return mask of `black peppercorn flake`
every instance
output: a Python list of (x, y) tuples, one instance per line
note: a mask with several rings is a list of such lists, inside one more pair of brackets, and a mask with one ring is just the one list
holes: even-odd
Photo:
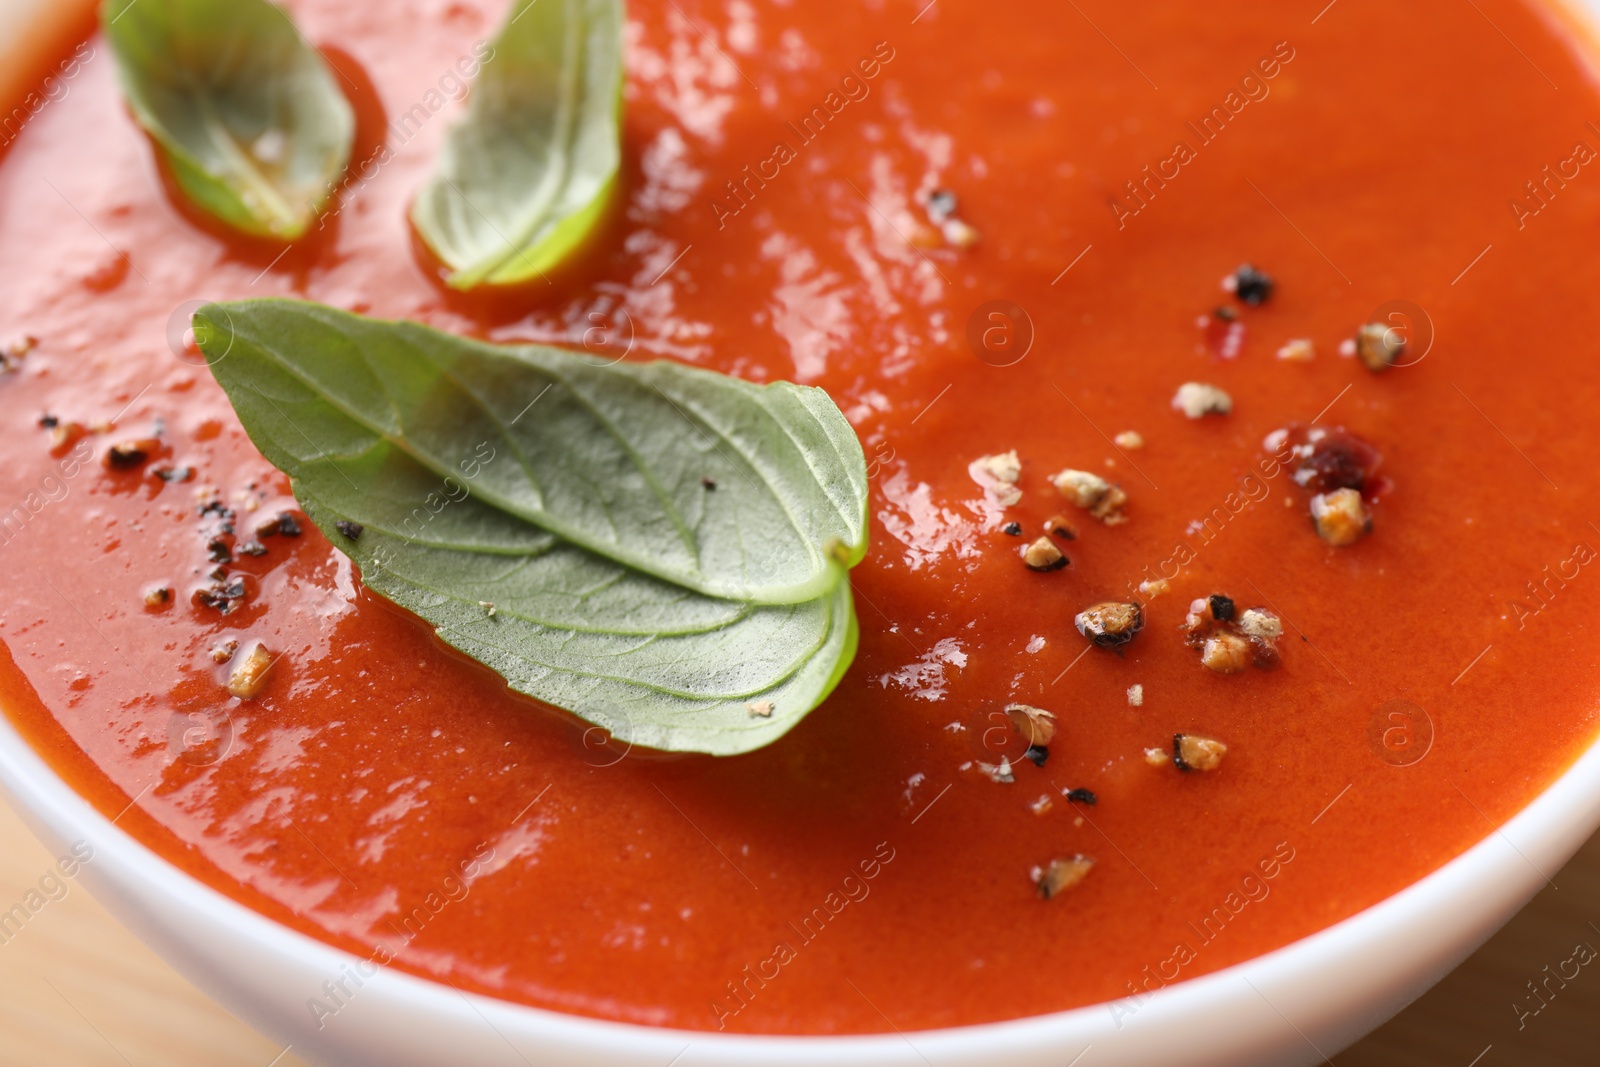
[(1096, 805), (1098, 801), (1097, 795), (1090, 790), (1083, 788), (1068, 789), (1064, 794), (1069, 801), (1092, 806)]
[(1230, 276), (1231, 290), (1242, 303), (1251, 306), (1259, 306), (1270, 298), (1274, 290), (1275, 283), (1272, 277), (1249, 264), (1243, 264)]
[(1049, 757), (1049, 750), (1047, 746), (1041, 745), (1031, 745), (1024, 751), (1024, 756), (1031, 761), (1037, 766), (1042, 767)]
[(351, 540), (358, 540), (364, 531), (364, 526), (359, 523), (347, 520), (336, 520), (334, 525), (339, 532)]
[(1227, 622), (1234, 620), (1236, 609), (1234, 601), (1228, 596), (1221, 594), (1213, 594), (1208, 599), (1210, 610), (1214, 619), (1220, 622)]
[(285, 537), (297, 537), (301, 535), (302, 529), (293, 514), (288, 512), (279, 513), (277, 523), (279, 532)]
[(50, 414), (42, 414), (37, 421), (40, 428), (47, 429), (53, 429), (59, 425), (59, 421), (58, 417)]
[(112, 470), (131, 470), (145, 463), (156, 446), (155, 442), (144, 440), (135, 440), (115, 443), (108, 450), (104, 458), (105, 465)]
[(1013, 521), (1007, 523), (1002, 528), (1002, 532), (1009, 536), (1021, 536), (1023, 529), (1019, 522)]

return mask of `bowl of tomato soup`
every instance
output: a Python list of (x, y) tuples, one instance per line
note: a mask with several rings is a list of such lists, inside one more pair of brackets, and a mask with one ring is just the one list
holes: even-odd
[[(1586, 236), (1600, 215), (1593, 46), (1574, 14), (1531, 0), (1309, 8), (1013, 4), (1002, 12), (939, 2), (821, 11), (781, 4), (635, 3), (628, 8), (623, 173), (608, 218), (570, 266), (543, 286), (486, 295), (450, 291), (405, 218), (505, 12), (491, 2), (359, 6), (301, 0), (284, 5), (335, 71), (357, 119), (350, 173), (310, 237), (285, 245), (230, 236), (186, 205), (122, 102), (103, 38), (82, 9), (62, 8), (26, 56), (35, 72), (0, 155), (0, 282), (8, 292), (1, 452), (0, 785), (76, 879), (226, 1007), (315, 1063), (1312, 1064), (1331, 1056), (1420, 994), (1506, 921), (1600, 824), (1595, 490), (1588, 425), (1600, 385), (1584, 354), (1600, 270)], [(731, 758), (633, 749), (524, 696), (370, 589), (256, 448), (184, 329), (202, 302), (296, 298), (499, 343), (551, 344), (821, 387), (851, 422), (868, 462), (872, 549), (852, 574), (861, 645), (835, 692), (782, 739)], [(255, 643), (281, 654), (259, 690), (230, 692), (231, 656)], [(31, 904), (0, 915), (0, 936), (25, 936)]]

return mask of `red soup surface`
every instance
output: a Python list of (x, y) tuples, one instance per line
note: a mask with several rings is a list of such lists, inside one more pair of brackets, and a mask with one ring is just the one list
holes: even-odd
[[(1600, 98), (1571, 29), (1539, 5), (1511, 1), (1303, 4), (1110, 3), (630, 4), (624, 190), (592, 253), (561, 277), (491, 300), (448, 293), (416, 246), (404, 216), (454, 114), (478, 43), (495, 32), (504, 5), (453, 0), (358, 5), (302, 0), (288, 5), (359, 107), (356, 175), (315, 237), (292, 249), (238, 243), (176, 204), (118, 93), (103, 39), (11, 143), (0, 168), (1, 343), (17, 343), (0, 384), (0, 698), (19, 729), (82, 794), (164, 858), (282, 924), (394, 967), (527, 1004), (628, 1022), (749, 1032), (836, 1033), (975, 1024), (1110, 1000), (1221, 968), (1312, 933), (1399, 890), (1493, 831), (1570, 764), (1597, 732), (1596, 431), (1600, 197)], [(225, 566), (246, 593), (231, 615), (190, 600), (213, 567), (207, 543), (227, 518), (248, 529), (295, 505), (181, 335), (194, 301), (289, 295), (496, 340), (592, 344), (827, 389), (859, 431), (871, 467), (872, 552), (855, 572), (861, 651), (837, 692), (782, 741), (742, 758), (627, 756), (448, 649), (421, 622), (364, 591), (354, 567), (309, 525)], [(1371, 535), (1336, 549), (1310, 527), (1308, 493), (1262, 444), (1275, 428), (1310, 423), (1355, 433), (1383, 454)], [(1285, 619), (1279, 669), (1214, 674), (1179, 632), (1191, 599), (1221, 593)], [(211, 650), (231, 637), (284, 652), (259, 699), (229, 698)], [(1072, 618), (1096, 600), (1143, 600), (1145, 629), (1118, 653), (1085, 642)], [(1071, 467), (1122, 485), (1127, 522), (1107, 525), (1064, 500), (1049, 476)], [(1060, 727), (1042, 767), (1024, 759), (998, 712), (1014, 700), (1052, 710)], [(1360, 324), (1377, 319), (1407, 338), (1403, 365), (1375, 374), (1339, 350)], [(1078, 528), (1067, 568), (1035, 573), (1018, 556), (1059, 512)], [(1145, 756), (1182, 732), (1227, 743), (1221, 766), (1191, 773)], [(1021, 501), (1003, 508), (968, 465), (1015, 449)], [(1082, 884), (1043, 900), (1033, 870), (1081, 854), (1097, 862)], [(1171, 402), (1185, 381), (1226, 389), (1233, 411), (1189, 420)], [(1277, 290), (1257, 307), (1218, 286), (1243, 261), (1271, 273)], [(111, 445), (160, 433), (155, 455), (132, 470), (106, 466)], [(1293, 338), (1314, 343), (1309, 363), (1276, 355)], [(312, 1011), (336, 1012), (339, 996), (308, 988)], [(1011, 783), (985, 772), (1010, 756)]]

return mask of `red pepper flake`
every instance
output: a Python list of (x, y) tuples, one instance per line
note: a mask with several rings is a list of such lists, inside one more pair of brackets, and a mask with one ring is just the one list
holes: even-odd
[(1298, 485), (1315, 493), (1324, 493), (1342, 489), (1355, 489), (1370, 503), (1391, 488), (1389, 481), (1377, 473), (1382, 463), (1382, 454), (1374, 445), (1341, 426), (1325, 427), (1292, 424), (1269, 434), (1263, 443), (1268, 451), (1282, 457), (1288, 449), (1291, 478)]
[(1388, 478), (1378, 473), (1383, 457), (1375, 446), (1343, 428), (1293, 425), (1272, 432), (1263, 444), (1275, 456), (1285, 460), (1294, 483), (1311, 491), (1310, 512), (1314, 528), (1325, 541), (1337, 547), (1353, 544), (1372, 530), (1372, 517), (1368, 507), (1393, 488)]
[[(1202, 335), (1202, 351), (1207, 352), (1218, 358), (1226, 360), (1236, 359), (1242, 352), (1246, 336), (1245, 324), (1233, 318), (1225, 318), (1218, 314), (1200, 315), (1196, 321)], [(1231, 317), (1231, 309), (1227, 309)]]

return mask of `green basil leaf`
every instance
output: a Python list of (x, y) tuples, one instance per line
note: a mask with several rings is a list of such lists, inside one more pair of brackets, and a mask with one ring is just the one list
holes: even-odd
[[(620, 565), (714, 598), (773, 604), (804, 603), (828, 594), (867, 550), (867, 491), (864, 455), (852, 428), (822, 390), (780, 382), (763, 386), (669, 362), (594, 365), (583, 355), (543, 346), (493, 346), (408, 323), (373, 320), (303, 301), (263, 300), (205, 306), (195, 316), (196, 336), (247, 430), (267, 458), (292, 475), (358, 455), (387, 440), (437, 477), (461, 478), (481, 446), (498, 458), (472, 467), (471, 497)], [(329, 505), (340, 508), (339, 481), (351, 492), (356, 481), (325, 475)]]
[[(301, 483), (295, 490), (309, 517), (359, 565), (366, 586), (430, 622), (443, 640), (501, 674), (512, 688), (605, 728), (619, 741), (659, 749), (733, 756), (766, 745), (783, 735), (830, 693), (854, 656), (858, 634), (848, 582), (821, 599), (802, 604), (754, 605), (706, 598), (648, 577), (552, 537), (545, 550), (518, 556), (466, 549), (408, 536), (368, 522), (358, 539), (347, 538), (334, 524), (363, 518), (331, 509)], [(464, 513), (486, 507), (470, 498), (439, 514)], [(443, 529), (430, 523), (424, 537), (436, 537)]]
[[(633, 571), (514, 519), (470, 496), (465, 475), (446, 482), (382, 439), (356, 454), (305, 465), (293, 479), (295, 493), (313, 522), (360, 566), (366, 586), (432, 623), (443, 640), (502, 674), (513, 688), (608, 729), (620, 741), (654, 748), (732, 755), (766, 745), (789, 730), (830, 692), (855, 654), (856, 630), (848, 583), (818, 601), (789, 605), (759, 605), (708, 598)], [(337, 527), (340, 520), (364, 526), (355, 539)]]
[(102, 0), (101, 19), (117, 65), (122, 88), (137, 120), (157, 143), (179, 188), (200, 208), (246, 234), (292, 241), (304, 235), (346, 168), (354, 133), (354, 114), (324, 58), (303, 39), (285, 12), (266, 0)]
[[(848, 579), (806, 601), (769, 604), (708, 596), (584, 548), (491, 502), (478, 492), (504, 468), (519, 468), (526, 458), (483, 412), (457, 424), (450, 463), (421, 457), (401, 432), (381, 432), (345, 411), (346, 393), (323, 393), (303, 369), (353, 363), (374, 391), (367, 404), (398, 414), (406, 386), (390, 380), (421, 375), (410, 387), (423, 390), (429, 381), (445, 402), (427, 417), (444, 419), (454, 410), (447, 398), (488, 369), (500, 371), (475, 384), (487, 391), (527, 387), (509, 379), (497, 362), (528, 354), (455, 339), (403, 323), (383, 323), (288, 300), (205, 306), (196, 317), (196, 337), (258, 448), (288, 474), (308, 517), (358, 564), (367, 587), (430, 622), (443, 640), (500, 673), (512, 688), (606, 728), (620, 741), (660, 749), (732, 755), (767, 745), (789, 730), (832, 691), (853, 658), (859, 633)], [(627, 382), (638, 367), (590, 368), (580, 356), (541, 349), (545, 359)], [(687, 394), (725, 380), (694, 370), (688, 380), (667, 382)], [(441, 348), (470, 349), (478, 363), (454, 358), (441, 365), (425, 353)], [(694, 438), (695, 427), (681, 422), (676, 434)], [(285, 350), (300, 350), (301, 359), (284, 361)]]
[(449, 269), (448, 285), (465, 290), (483, 284), (513, 284), (543, 273), (570, 252), (599, 220), (617, 176), (620, 160), (623, 0), (517, 0), (474, 85), (464, 117), (449, 132), (436, 169), (412, 206), (411, 217), (420, 237)]

